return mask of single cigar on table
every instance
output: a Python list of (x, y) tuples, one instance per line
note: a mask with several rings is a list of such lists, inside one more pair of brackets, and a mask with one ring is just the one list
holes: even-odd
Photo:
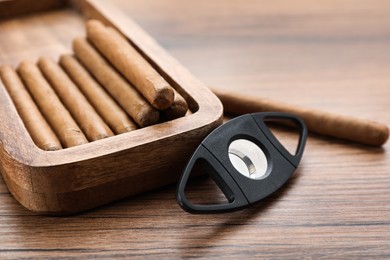
[(81, 62), (100, 83), (111, 95), (140, 127), (144, 127), (158, 123), (159, 119), (159, 113), (155, 108), (151, 106), (149, 102), (120, 75), (95, 49), (85, 38), (78, 38), (73, 41), (73, 49), (77, 57)]
[(84, 135), (65, 107), (63, 105), (54, 91), (34, 63), (29, 61), (24, 61), (19, 65), (18, 70), (21, 77), (24, 81), (40, 110), (54, 131), (64, 147), (70, 147), (88, 143), (88, 142)]
[(168, 109), (172, 105), (174, 98), (174, 93), (173, 89), (166, 81), (142, 56), (119, 32), (112, 28), (104, 26), (100, 21), (94, 20), (87, 21), (87, 37), (92, 43), (113, 65), (117, 69), (131, 82), (154, 107), (160, 110)]
[(212, 90), (222, 102), (225, 112), (236, 114), (242, 114), (258, 112), (269, 112), (273, 111), (293, 113), (303, 118), (309, 130), (316, 133), (339, 138), (364, 144), (376, 146), (381, 146), (388, 140), (389, 134), (389, 128), (385, 125), (375, 122), (338, 114), (323, 111), (315, 109), (304, 108), (284, 103), (258, 97), (251, 96), (220, 89), (212, 88)]
[(42, 72), (65, 106), (69, 111), (84, 133), (89, 141), (93, 141), (105, 138), (114, 135), (110, 129), (100, 117), (94, 109), (67, 75), (61, 68), (59, 65), (49, 58), (41, 57), (38, 62), (38, 65)]
[(86, 97), (95, 109), (110, 127), (115, 134), (119, 134), (131, 131), (137, 129), (137, 126), (110, 96), (105, 91), (79, 62), (73, 55), (62, 55), (60, 58), (60, 64)]
[(186, 113), (188, 109), (188, 105), (185, 99), (175, 90), (174, 91), (174, 99), (173, 103), (171, 107), (165, 110), (161, 111), (161, 115), (163, 119), (168, 120), (177, 119), (175, 118), (183, 117)]
[(41, 113), (16, 72), (11, 66), (2, 66), (0, 69), (0, 77), (2, 80), (26, 128), (34, 142), (38, 147), (44, 150), (51, 151), (62, 149), (60, 142), (55, 134)]

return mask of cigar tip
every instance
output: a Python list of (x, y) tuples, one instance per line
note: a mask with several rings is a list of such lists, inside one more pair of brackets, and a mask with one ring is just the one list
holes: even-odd
[(186, 115), (188, 109), (188, 105), (186, 101), (181, 97), (182, 98), (178, 98), (173, 102), (172, 106), (165, 110), (161, 111), (164, 118), (165, 119), (169, 120), (174, 119), (185, 116), (185, 113)]
[(134, 125), (125, 127), (123, 130), (123, 131), (128, 132), (132, 131), (137, 129), (137, 127), (134, 123)]
[(96, 19), (90, 19), (86, 22), (87, 26), (89, 24), (93, 24), (91, 25), (96, 24), (102, 24), (102, 22), (100, 20)]
[(33, 64), (35, 63), (30, 60), (24, 60), (20, 62), (18, 66), (19, 67)]
[(2, 65), (0, 65), (0, 71), (3, 70), (9, 70), (14, 68), (10, 65), (6, 64)]
[(41, 56), (41, 58), (40, 56), (37, 62), (37, 64), (45, 63), (50, 62), (54, 62), (52, 59), (45, 56)]
[(74, 55), (70, 54), (63, 54), (61, 55), (60, 55), (59, 59), (59, 63), (62, 64), (68, 60), (74, 59)]
[(0, 65), (0, 76), (1, 78), (3, 74), (6, 74), (12, 72), (10, 71), (14, 71), (13, 67), (9, 65)]
[(138, 119), (137, 122), (138, 123), (140, 127), (145, 127), (157, 124), (160, 118), (160, 114), (157, 110), (153, 109), (148, 109), (146, 110), (141, 110), (139, 113)]
[(173, 107), (166, 110), (162, 111), (161, 112), (161, 117), (162, 121), (167, 121), (175, 119), (182, 117), (184, 117), (187, 113), (188, 110), (184, 110), (184, 108), (182, 107), (177, 108)]
[(176, 104), (176, 106), (180, 107), (181, 110), (184, 111), (184, 115), (186, 113), (188, 109), (188, 105), (185, 99), (183, 98), (175, 102)]
[(174, 99), (174, 92), (171, 86), (166, 86), (162, 88), (157, 92), (156, 91), (156, 95), (153, 101), (153, 105), (158, 108), (158, 109), (163, 110), (167, 109), (173, 105)]
[(85, 38), (83, 37), (78, 37), (74, 38), (72, 42), (73, 46), (76, 44), (80, 44), (78, 43), (85, 41)]
[(65, 54), (61, 54), (60, 56), (60, 59), (69, 58), (69, 57), (73, 57), (73, 55), (69, 53)]
[(79, 54), (80, 50), (80, 48), (84, 48), (86, 46), (84, 45), (89, 45), (89, 44), (86, 38), (82, 37), (79, 37), (75, 38), (72, 42), (72, 47), (75, 53), (76, 53), (76, 57)]
[(90, 141), (95, 141), (107, 138), (113, 136), (113, 134), (107, 133), (99, 133), (101, 134), (97, 134), (95, 137), (94, 135)]
[(20, 71), (22, 71), (28, 68), (30, 68), (36, 66), (36, 64), (30, 60), (23, 60), (23, 61), (18, 64), (20, 65), (18, 65), (16, 70), (20, 73)]
[(130, 132), (137, 129), (137, 126), (135, 125), (133, 126), (128, 126), (121, 128), (117, 130), (118, 134), (121, 134)]
[(382, 128), (378, 137), (378, 139), (380, 143), (380, 145), (382, 145), (386, 143), (389, 138), (390, 132), (389, 134), (389, 129), (386, 125), (382, 125), (381, 128)]
[(94, 19), (90, 19), (92, 20), (88, 20), (86, 23), (86, 26), (87, 30), (100, 27), (104, 27), (104, 25), (101, 21)]
[(47, 146), (43, 146), (42, 149), (46, 151), (54, 151), (61, 150), (62, 148), (58, 146), (48, 145)]

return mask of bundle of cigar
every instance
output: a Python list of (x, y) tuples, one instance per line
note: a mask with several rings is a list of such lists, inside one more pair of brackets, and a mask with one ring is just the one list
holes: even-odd
[(9, 66), (0, 66), (0, 77), (32, 139), (39, 148), (50, 151), (79, 145), (115, 135), (124, 133), (183, 116), (187, 113), (188, 106), (185, 100), (144, 58), (120, 33), (111, 27), (107, 27), (97, 20), (91, 20), (86, 23), (87, 38), (78, 38), (73, 41), (73, 48), (74, 54), (66, 54), (61, 56), (58, 64), (49, 58), (41, 57), (37, 63), (26, 61), (21, 62), (16, 70)]

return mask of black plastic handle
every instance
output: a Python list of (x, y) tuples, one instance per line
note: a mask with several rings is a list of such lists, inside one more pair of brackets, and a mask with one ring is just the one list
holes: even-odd
[[(302, 157), (307, 137), (307, 129), (302, 119), (294, 115), (286, 113), (267, 112), (250, 114), (238, 117), (215, 129), (212, 133), (208, 135), (195, 151), (184, 170), (178, 185), (177, 192), (177, 200), (180, 206), (185, 210), (191, 213), (218, 213), (234, 211), (240, 209), (257, 202), (268, 196), (278, 190), (292, 176)], [(259, 179), (252, 179), (240, 173), (232, 164), (229, 158), (228, 150), (231, 143), (238, 139), (246, 139), (254, 143), (263, 151), (267, 158), (267, 173), (266, 177)], [(185, 189), (190, 175), (195, 165), (199, 165), (205, 173), (208, 173), (216, 183), (228, 200), (229, 203), (213, 205), (200, 205), (191, 203), (185, 196)], [(279, 142), (264, 122), (269, 119), (283, 119), (295, 122), (300, 131), (299, 143), (295, 154), (293, 155)]]
[[(180, 206), (189, 213), (217, 213), (233, 211), (246, 206), (248, 202), (238, 186), (222, 165), (218, 161), (203, 145), (200, 145), (194, 153), (186, 167), (177, 187), (177, 200)], [(201, 205), (193, 204), (185, 197), (185, 188), (190, 174), (196, 164), (200, 164), (203, 170), (209, 174), (224, 194), (229, 202), (228, 204), (206, 205)]]
[[(303, 120), (299, 117), (295, 115), (286, 113), (274, 112), (265, 112), (261, 113), (257, 113), (251, 114), (260, 128), (266, 136), (272, 143), (282, 154), (284, 156), (296, 167), (298, 166), (301, 159), (303, 155), (304, 150), (308, 133), (307, 128)], [(288, 120), (294, 122), (300, 131), (299, 139), (298, 144), (296, 151), (294, 155), (289, 152), (279, 141), (270, 130), (264, 122), (268, 119), (272, 120), (275, 119), (281, 119)]]

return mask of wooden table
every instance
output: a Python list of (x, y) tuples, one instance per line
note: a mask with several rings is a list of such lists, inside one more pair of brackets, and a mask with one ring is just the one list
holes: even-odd
[[(389, 142), (382, 148), (374, 148), (318, 136), (311, 134), (301, 165), (291, 181), (278, 193), (249, 209), (229, 214), (217, 215), (191, 215), (181, 210), (176, 202), (174, 185), (107, 205), (78, 215), (66, 217), (48, 217), (34, 215), (19, 205), (9, 193), (4, 183), (0, 180), (0, 258), (45, 257), (146, 257), (150, 258), (209, 257), (242, 257), (303, 258), (385, 257), (390, 255), (390, 169)], [(153, 36), (174, 56), (205, 83), (278, 100), (376, 120), (390, 125), (390, 2), (385, 0), (323, 0), (314, 2), (309, 0), (245, 1), (186, 1), (174, 0), (154, 1), (116, 0), (117, 4)], [(12, 62), (12, 55), (5, 54), (4, 41), (0, 34), (0, 62)], [(211, 194), (206, 189), (212, 185), (206, 180), (199, 180), (203, 185), (198, 194)]]

